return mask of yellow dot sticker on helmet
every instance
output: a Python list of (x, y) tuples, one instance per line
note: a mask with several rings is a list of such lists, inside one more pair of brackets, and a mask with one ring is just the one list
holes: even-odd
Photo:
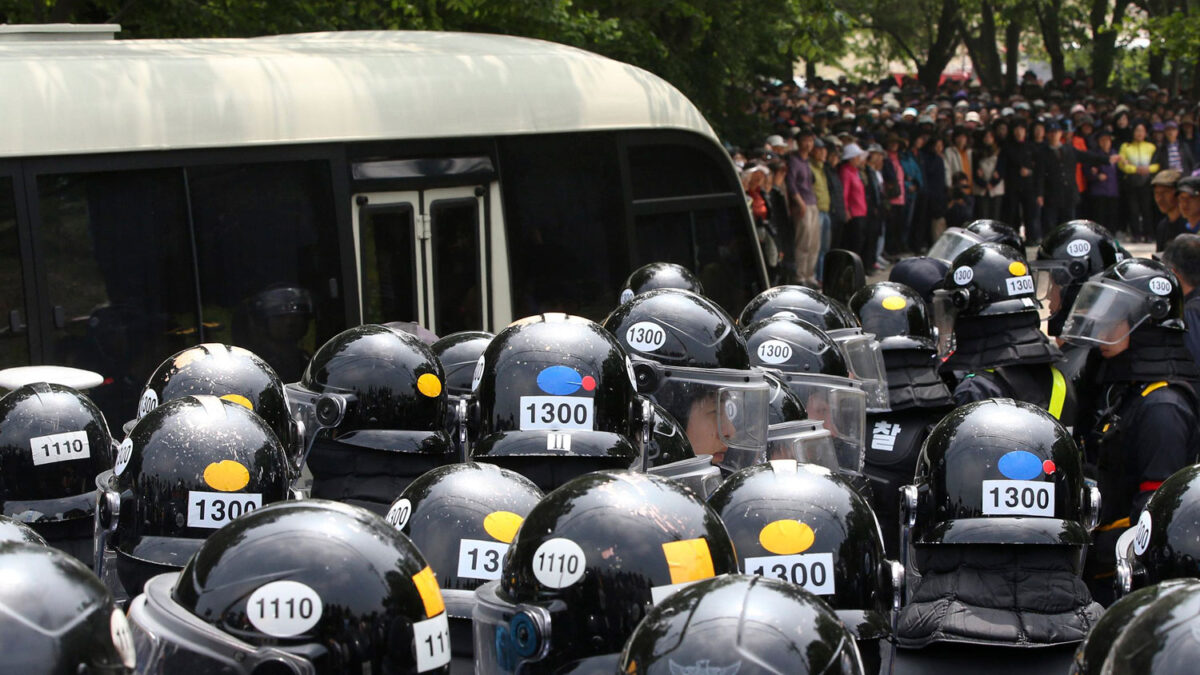
[(815, 534), (811, 527), (796, 520), (791, 519), (775, 520), (765, 526), (760, 530), (759, 541), (763, 548), (776, 555), (791, 555), (801, 553), (809, 549), (814, 544)]
[(427, 566), (411, 578), (422, 600), (427, 617), (431, 618), (441, 614), (446, 608), (434, 573), (431, 567)]
[(907, 300), (901, 296), (890, 296), (883, 299), (881, 304), (883, 308), (892, 311), (898, 311), (904, 309), (907, 305)]
[(417, 387), (419, 392), (424, 395), (431, 398), (436, 398), (442, 391), (442, 384), (439, 378), (435, 375), (431, 373), (427, 373), (420, 376), (417, 381)]
[(247, 397), (236, 394), (227, 394), (220, 397), (223, 400), (230, 401), (238, 404), (252, 411), (254, 410), (253, 404)]
[(506, 543), (511, 543), (524, 519), (520, 515), (507, 511), (496, 511), (486, 516), (483, 523), (485, 531), (492, 537), (498, 541)]
[(715, 576), (715, 572), (710, 550), (706, 539), (700, 538), (664, 543), (662, 546), (669, 569), (672, 584), (677, 584), (695, 581)]
[(1008, 267), (1009, 272), (1013, 276), (1023, 276), (1027, 274), (1027, 269), (1025, 263), (1018, 261), (1012, 261)]
[(248, 469), (239, 462), (232, 460), (223, 460), (219, 462), (210, 463), (203, 472), (203, 477), (206, 484), (216, 490), (224, 492), (232, 492), (240, 490), (249, 483), (250, 477)]

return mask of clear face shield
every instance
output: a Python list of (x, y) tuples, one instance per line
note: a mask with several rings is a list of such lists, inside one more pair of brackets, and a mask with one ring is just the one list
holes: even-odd
[(886, 411), (890, 409), (886, 371), (881, 345), (874, 335), (857, 328), (831, 330), (827, 333), (841, 349), (846, 360), (852, 377), (862, 382), (867, 396), (867, 408), (872, 411)]
[(1120, 343), (1151, 315), (1150, 302), (1146, 296), (1122, 284), (1106, 280), (1092, 280), (1083, 284), (1064, 324), (1061, 336), (1068, 341), (1085, 344), (1112, 345)]
[[(138, 671), (144, 675), (167, 675), (186, 672), (192, 675), (215, 675), (267, 673), (277, 674), (316, 675), (320, 660), (327, 652), (319, 645), (282, 648), (274, 647), (260, 647), (243, 642), (198, 619), (172, 601), (171, 592), (178, 573), (158, 575), (146, 583), (144, 593), (133, 600), (130, 606), (129, 615), (137, 657)], [(301, 655), (298, 651), (311, 652)]]
[(971, 246), (983, 242), (978, 236), (966, 230), (952, 227), (946, 230), (929, 249), (927, 256), (950, 263), (961, 253)]
[(667, 366), (647, 361), (636, 361), (634, 368), (638, 373), (641, 392), (650, 396), (683, 426), (696, 455), (711, 455), (715, 463), (720, 463), (728, 449), (758, 450), (766, 446), (770, 392), (770, 386), (761, 372), (749, 370), (684, 368)]
[[(553, 616), (567, 613), (567, 607), (562, 601), (554, 600), (542, 605), (518, 605), (507, 602), (498, 595), (500, 581), (494, 581), (477, 588), (473, 619), (475, 673), (510, 673), (521, 672), (526, 664), (533, 664), (546, 658), (550, 652)], [(582, 566), (584, 561), (576, 559)]]
[(800, 420), (771, 425), (768, 430), (768, 442), (764, 451), (755, 453), (729, 450), (721, 467), (732, 472), (751, 466), (763, 464), (771, 460), (794, 460), (801, 463), (820, 465), (833, 471), (850, 467), (840, 467), (832, 436), (820, 420)]
[(1085, 269), (1084, 263), (1077, 260), (1038, 260), (1029, 262), (1030, 271), (1034, 278), (1036, 295), (1037, 300), (1046, 304), (1051, 313), (1056, 313), (1063, 309), (1062, 304), (1064, 290), (1081, 278)]
[(934, 290), (932, 307), (934, 330), (937, 337), (937, 355), (940, 359), (944, 360), (950, 357), (956, 349), (956, 343), (954, 329), (959, 309), (967, 303), (962, 290)]
[(819, 374), (797, 373), (781, 373), (783, 378), (804, 403), (810, 420), (823, 422), (824, 428), (830, 435), (837, 461), (837, 468), (858, 472), (863, 467), (865, 448), (866, 406), (867, 397), (861, 382), (845, 378)]

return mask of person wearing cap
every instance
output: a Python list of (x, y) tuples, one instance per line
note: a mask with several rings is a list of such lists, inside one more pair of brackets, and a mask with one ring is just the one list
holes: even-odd
[(1200, 234), (1200, 176), (1188, 176), (1180, 179), (1176, 185), (1179, 206), (1181, 215), (1184, 220), (1184, 233), (1193, 234)]
[(1164, 142), (1158, 146), (1151, 164), (1158, 164), (1161, 168), (1177, 170), (1183, 175), (1190, 175), (1195, 167), (1195, 161), (1191, 150), (1186, 143), (1182, 142), (1179, 136), (1179, 126), (1176, 121), (1172, 120), (1164, 123)]
[(786, 142), (781, 135), (771, 135), (766, 138), (764, 144), (766, 149), (781, 157), (785, 156), (789, 150)]
[(787, 181), (794, 233), (793, 241), (795, 265), (794, 282), (816, 286), (814, 277), (817, 248), (819, 247), (819, 216), (816, 206), (816, 198), (813, 188), (813, 179), (809, 161), (809, 156), (813, 147), (814, 136), (810, 128), (804, 127), (797, 134), (797, 151), (789, 157), (789, 169)]
[(1183, 177), (1179, 171), (1170, 169), (1158, 172), (1151, 181), (1155, 205), (1165, 215), (1157, 224), (1155, 232), (1156, 251), (1163, 251), (1170, 241), (1185, 231), (1186, 221), (1181, 214), (1177, 192), (1177, 183)]
[(868, 213), (864, 229), (862, 250), (859, 252), (865, 268), (881, 271), (888, 262), (882, 258), (883, 234), (890, 206), (888, 202), (883, 172), (885, 151), (879, 144), (872, 143), (867, 147), (867, 163), (861, 170), (868, 207)]
[(1185, 343), (1194, 360), (1200, 365), (1200, 291), (1197, 287), (1200, 283), (1200, 235), (1184, 233), (1172, 240), (1166, 247), (1162, 254), (1161, 259), (1176, 276), (1184, 293), (1184, 317), (1186, 326)]
[[(857, 253), (863, 249), (867, 215), (867, 200), (865, 187), (859, 172), (866, 162), (867, 153), (855, 143), (847, 143), (843, 149), (838, 173), (843, 189), (843, 197), (847, 220), (843, 228), (840, 247)], [(870, 266), (870, 259), (864, 261), (864, 266)]]
[[(1119, 229), (1118, 205), (1119, 187), (1117, 169), (1115, 163), (1111, 162), (1088, 166), (1085, 173), (1087, 181), (1086, 216), (1112, 231)], [(1109, 155), (1113, 154), (1113, 139), (1111, 129), (1105, 127), (1096, 133), (1096, 144), (1099, 152)]]
[(964, 118), (964, 125), (968, 131), (975, 131), (981, 123), (980, 113), (976, 111), (968, 111)]

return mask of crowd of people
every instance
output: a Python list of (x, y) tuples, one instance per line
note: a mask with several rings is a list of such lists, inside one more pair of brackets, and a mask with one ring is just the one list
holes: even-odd
[(815, 79), (802, 88), (790, 82), (761, 88), (757, 108), (769, 135), (730, 150), (741, 176), (773, 279), (819, 286), (825, 252), (835, 247), (857, 252), (868, 271), (907, 254), (923, 254), (944, 230), (978, 219), (998, 219), (1020, 229), (1028, 245), (1037, 246), (1046, 232), (1071, 219), (1086, 218), (1103, 225), (1127, 242), (1154, 242), (1160, 251), (1175, 234), (1200, 230), (1200, 184), (1180, 180), (1199, 174), (1200, 136), (1196, 130), (1196, 104), (1150, 84), (1141, 91), (1114, 95), (1093, 92), (1085, 75), (1043, 84), (1029, 71), (1013, 95), (994, 94), (973, 83), (948, 80), (932, 93), (910, 78), (861, 83)]

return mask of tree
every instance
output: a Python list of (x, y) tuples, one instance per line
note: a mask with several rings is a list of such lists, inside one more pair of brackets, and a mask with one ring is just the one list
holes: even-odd
[(896, 57), (912, 62), (922, 84), (931, 89), (936, 87), (945, 68), (950, 62), (960, 41), (963, 28), (960, 9), (960, 0), (847, 0), (848, 14), (858, 18), (858, 27), (876, 34), (882, 41), (882, 50), (885, 57)]

